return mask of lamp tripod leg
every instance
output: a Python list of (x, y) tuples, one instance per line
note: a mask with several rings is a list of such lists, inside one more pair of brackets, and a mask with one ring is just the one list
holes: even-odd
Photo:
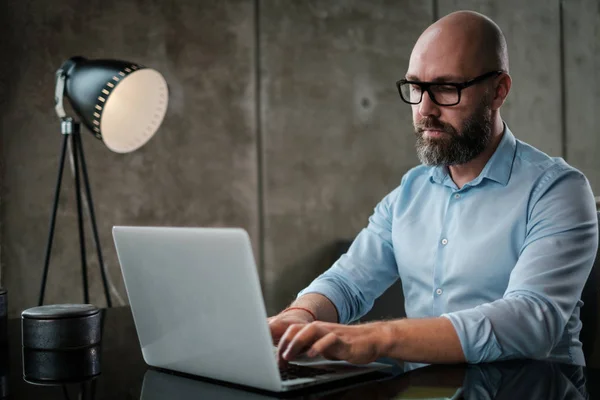
[(54, 194), (54, 198), (52, 211), (49, 230), (49, 234), (46, 249), (45, 259), (42, 280), (38, 302), (38, 306), (44, 305), (43, 304), (46, 284), (53, 241), (57, 210), (64, 167), (65, 156), (68, 138), (69, 135), (63, 135), (63, 140), (59, 165), (58, 175)]
[(112, 305), (105, 268), (103, 260), (97, 227), (92, 197), (90, 188), (89, 181), (81, 137), (77, 135), (76, 144), (81, 163), (82, 176), (85, 190), (85, 195), (89, 210), (92, 228), (97, 254), (105, 295), (107, 307), (112, 307)]
[(77, 209), (78, 227), (79, 233), (80, 251), (81, 259), (82, 277), (84, 296), (84, 303), (89, 304), (89, 292), (87, 270), (87, 264), (85, 246), (85, 240), (83, 222), (82, 204), (80, 187), (79, 164), (79, 155), (77, 143), (80, 139), (79, 135), (80, 135), (78, 127), (76, 128), (71, 135), (71, 141), (74, 169), (74, 173)]

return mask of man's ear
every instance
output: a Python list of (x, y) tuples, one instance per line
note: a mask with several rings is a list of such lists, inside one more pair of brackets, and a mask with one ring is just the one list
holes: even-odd
[(512, 82), (510, 75), (508, 73), (504, 73), (499, 77), (497, 78), (497, 82), (495, 88), (494, 97), (493, 97), (491, 106), (492, 110), (497, 110), (502, 106), (506, 99), (510, 90)]

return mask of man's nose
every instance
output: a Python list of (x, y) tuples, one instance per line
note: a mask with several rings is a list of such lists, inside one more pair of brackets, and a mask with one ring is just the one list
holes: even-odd
[(421, 116), (426, 117), (431, 116), (440, 117), (440, 110), (438, 105), (433, 102), (428, 91), (425, 91), (423, 94), (421, 103), (419, 105), (419, 112)]

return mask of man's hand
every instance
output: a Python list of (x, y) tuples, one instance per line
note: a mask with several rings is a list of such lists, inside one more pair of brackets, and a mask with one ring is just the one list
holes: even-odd
[(277, 345), (280, 339), (289, 326), (295, 324), (307, 324), (312, 322), (316, 319), (323, 321), (337, 322), (338, 318), (337, 311), (333, 303), (326, 297), (318, 293), (309, 293), (302, 296), (291, 304), (290, 306), (276, 316), (268, 318), (268, 322), (273, 340), (273, 344)]
[(268, 322), (273, 340), (274, 345), (277, 345), (289, 326), (296, 324), (307, 324), (312, 322), (313, 320), (312, 316), (307, 312), (300, 310), (291, 310), (283, 312), (278, 315), (268, 318)]
[(385, 341), (388, 336), (385, 322), (380, 322), (351, 326), (317, 321), (317, 322), (293, 324), (289, 326), (281, 338), (278, 349), (278, 361), (283, 364), (293, 359), (305, 351), (310, 358), (320, 355), (327, 359), (334, 360), (343, 360), (356, 364), (366, 364), (374, 361), (382, 355)]

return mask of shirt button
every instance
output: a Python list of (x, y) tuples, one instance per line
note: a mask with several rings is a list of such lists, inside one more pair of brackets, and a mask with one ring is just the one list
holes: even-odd
[(444, 246), (445, 245), (448, 243), (448, 240), (444, 238), (441, 242)]
[(459, 194), (455, 194), (454, 197), (456, 199), (458, 199), (462, 196)]
[(438, 295), (441, 295), (443, 292), (444, 291), (440, 288), (439, 287), (436, 291), (437, 296)]

